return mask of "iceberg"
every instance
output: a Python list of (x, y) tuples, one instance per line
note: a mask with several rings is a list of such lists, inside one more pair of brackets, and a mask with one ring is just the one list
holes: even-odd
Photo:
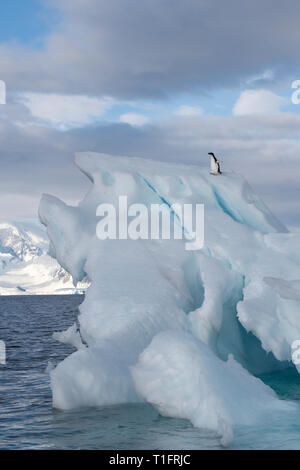
[[(39, 209), (40, 220), (46, 227), (50, 245), (50, 253), (73, 278), (75, 283), (87, 277), (91, 282), (78, 316), (79, 332), (73, 326), (64, 334), (55, 334), (58, 340), (78, 345), (78, 350), (65, 359), (50, 373), (54, 407), (66, 410), (78, 407), (110, 405), (145, 400), (154, 405), (163, 415), (188, 418), (196, 426), (209, 428), (219, 433), (224, 445), (231, 443), (235, 425), (252, 423), (273, 410), (293, 411), (296, 405), (279, 399), (273, 391), (262, 383), (255, 375), (293, 366), (291, 345), (300, 338), (300, 272), (299, 235), (290, 233), (254, 192), (243, 177), (231, 171), (215, 176), (196, 166), (86, 152), (76, 154), (76, 164), (91, 182), (90, 190), (78, 207), (69, 206), (51, 195), (43, 195)], [(96, 234), (98, 205), (105, 203), (118, 207), (119, 197), (126, 195), (129, 204), (162, 204), (169, 209), (175, 204), (205, 204), (205, 241), (202, 250), (185, 250), (185, 241), (180, 239), (99, 239)]]
[(213, 430), (221, 435), (221, 442), (225, 447), (233, 441), (233, 427), (239, 425), (251, 425), (262, 419), (268, 419), (268, 413), (293, 412), (298, 408), (292, 404), (276, 398), (275, 392), (248, 372), (229, 355), (228, 361), (222, 361), (203, 343), (187, 332), (176, 332), (171, 330), (162, 332), (155, 336), (150, 345), (140, 356), (137, 364), (131, 368), (133, 378), (136, 388), (142, 397), (153, 405), (164, 416), (183, 418), (189, 419), (194, 426)]

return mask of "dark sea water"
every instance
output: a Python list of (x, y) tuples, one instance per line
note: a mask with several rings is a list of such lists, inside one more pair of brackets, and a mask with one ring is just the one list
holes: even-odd
[[(83, 300), (83, 296), (0, 296), (0, 339), (5, 341), (7, 349), (7, 365), (0, 365), (0, 449), (186, 449), (220, 449), (219, 438), (214, 433), (193, 428), (187, 420), (162, 418), (150, 405), (136, 404), (70, 411), (60, 411), (52, 408), (49, 375), (45, 372), (49, 362), (55, 365), (72, 352), (73, 348), (56, 342), (52, 337), (53, 332), (64, 330), (74, 322), (78, 314), (78, 306)], [(300, 449), (300, 413), (291, 418), (277, 417), (259, 427), (240, 427), (235, 430), (236, 439), (233, 448), (247, 448)], [(300, 400), (300, 377), (292, 368), (284, 372), (262, 375), (263, 380), (274, 388), (283, 399)]]

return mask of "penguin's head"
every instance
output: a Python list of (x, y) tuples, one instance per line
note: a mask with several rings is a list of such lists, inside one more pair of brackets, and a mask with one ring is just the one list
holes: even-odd
[(209, 152), (208, 155), (212, 155), (214, 158), (215, 156), (213, 152)]

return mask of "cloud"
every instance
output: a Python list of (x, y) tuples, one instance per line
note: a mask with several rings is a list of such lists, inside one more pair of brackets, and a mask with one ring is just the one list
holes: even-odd
[(294, 79), (298, 78), (300, 58), (299, 33), (300, 3), (296, 0), (290, 0), (288, 9), (283, 2), (253, 0), (247, 3), (230, 0), (222, 3), (218, 0), (190, 0), (186, 2), (179, 0), (152, 0), (148, 3), (137, 0), (44, 0), (46, 4), (57, 9), (61, 19), (56, 29), (46, 36), (40, 49), (35, 49), (15, 43), (0, 43), (1, 69), (1, 79), (5, 80), (9, 89), (15, 91), (31, 91), (100, 96), (112, 96), (122, 99), (153, 98), (168, 97), (173, 94), (189, 91), (206, 93), (215, 88), (240, 86), (251, 77), (264, 77), (265, 70), (272, 70), (275, 82), (282, 79)]
[[(0, 107), (0, 122), (2, 197), (0, 201), (0, 214), (21, 213), (34, 215), (42, 192), (54, 193), (71, 204), (81, 198), (89, 186), (88, 182), (73, 165), (73, 152), (89, 150), (196, 164), (208, 168), (207, 151), (214, 151), (220, 158), (225, 171), (231, 169), (245, 175), (275, 213), (286, 222), (300, 223), (298, 206), (294, 201), (300, 200), (300, 146), (299, 137), (300, 115), (278, 112), (284, 103), (275, 88), (279, 82), (289, 89), (291, 81), (300, 77), (300, 48), (299, 28), (300, 2), (291, 0), (288, 5), (270, 0), (246, 2), (210, 0), (153, 0), (146, 2), (134, 0), (44, 0), (45, 4), (57, 9), (61, 20), (57, 28), (43, 38), (43, 44), (37, 49), (14, 42), (0, 43), (1, 68), (0, 79), (6, 81), (9, 104)], [(169, 120), (151, 119), (151, 125), (144, 125), (155, 111), (134, 106), (138, 102), (158, 103), (162, 110), (172, 111), (172, 103), (178, 102), (178, 96), (197, 96), (212, 96), (212, 90), (219, 89), (225, 96), (227, 87), (234, 91), (246, 88), (234, 108), (234, 116), (220, 117), (202, 115), (199, 108), (187, 105), (181, 106)], [(101, 121), (112, 104), (108, 95), (123, 106), (115, 115), (122, 122), (105, 124)], [(19, 102), (11, 98), (19, 93)]]
[(114, 100), (109, 97), (100, 98), (76, 95), (66, 95), (39, 93), (22, 93), (17, 100), (29, 109), (33, 117), (45, 123), (64, 130), (71, 128), (81, 127), (93, 123), (105, 114), (114, 104)]
[(245, 115), (272, 114), (280, 112), (281, 107), (287, 104), (287, 100), (284, 98), (268, 90), (262, 89), (258, 90), (247, 90), (243, 91), (234, 106), (233, 110), (233, 114), (239, 116)]
[(149, 122), (149, 118), (147, 116), (137, 113), (130, 112), (128, 113), (122, 114), (120, 117), (120, 122), (130, 124), (128, 125), (139, 127), (144, 125), (148, 123)]
[(76, 168), (73, 161), (74, 152), (88, 150), (109, 153), (116, 155), (138, 156), (157, 160), (196, 164), (210, 172), (207, 151), (214, 151), (221, 161), (223, 171), (233, 170), (245, 176), (253, 187), (280, 219), (287, 224), (300, 225), (299, 209), (300, 191), (299, 183), (300, 175), (300, 144), (299, 137), (300, 115), (283, 113), (272, 116), (267, 115), (219, 117), (196, 115), (188, 118), (175, 116), (170, 119), (142, 127), (126, 126), (122, 123), (108, 123), (82, 128), (71, 129), (62, 133), (54, 128), (46, 128), (34, 125), (25, 127), (16, 126), (0, 120), (1, 155), (1, 173), (2, 197), (0, 197), (0, 218), (25, 214), (29, 216), (35, 216), (41, 194), (45, 192), (56, 195), (71, 204), (81, 199), (88, 190), (90, 183)]
[(35, 218), (37, 217), (38, 209), (38, 200), (36, 196), (26, 194), (22, 194), (15, 192), (5, 193), (0, 194), (0, 220), (9, 221), (18, 218), (31, 218), (35, 213)]
[(253, 88), (262, 88), (265, 86), (269, 86), (275, 83), (274, 77), (274, 72), (271, 70), (266, 70), (262, 73), (256, 74), (255, 75), (248, 78), (245, 83), (248, 87)]
[(192, 116), (199, 115), (203, 114), (203, 110), (201, 107), (197, 106), (181, 105), (175, 110), (175, 114), (179, 116)]

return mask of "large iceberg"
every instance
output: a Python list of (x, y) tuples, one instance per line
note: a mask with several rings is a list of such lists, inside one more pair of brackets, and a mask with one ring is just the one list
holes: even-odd
[[(271, 389), (263, 384), (255, 375), (294, 366), (292, 360), (292, 343), (300, 338), (300, 267), (299, 236), (292, 234), (279, 222), (240, 175), (228, 172), (216, 177), (199, 167), (87, 152), (76, 155), (76, 165), (91, 180), (91, 190), (77, 207), (69, 206), (53, 196), (43, 195), (39, 210), (40, 221), (47, 227), (51, 254), (78, 282), (88, 275), (91, 285), (80, 308), (78, 333), (74, 327), (60, 337), (72, 344), (79, 343), (78, 350), (61, 362), (51, 373), (53, 406), (61, 409), (115, 404), (145, 400), (152, 403), (163, 415), (188, 418), (194, 425), (215, 430), (221, 435), (223, 444), (230, 443), (235, 425), (251, 423), (262, 418), (265, 412), (274, 410), (293, 411), (295, 405), (279, 399)], [(98, 204), (107, 202), (118, 208), (119, 196), (127, 196), (128, 204), (162, 204), (171, 211), (174, 204), (205, 204), (205, 241), (202, 249), (193, 251), (185, 250), (185, 240), (114, 239), (100, 240), (96, 234)]]

